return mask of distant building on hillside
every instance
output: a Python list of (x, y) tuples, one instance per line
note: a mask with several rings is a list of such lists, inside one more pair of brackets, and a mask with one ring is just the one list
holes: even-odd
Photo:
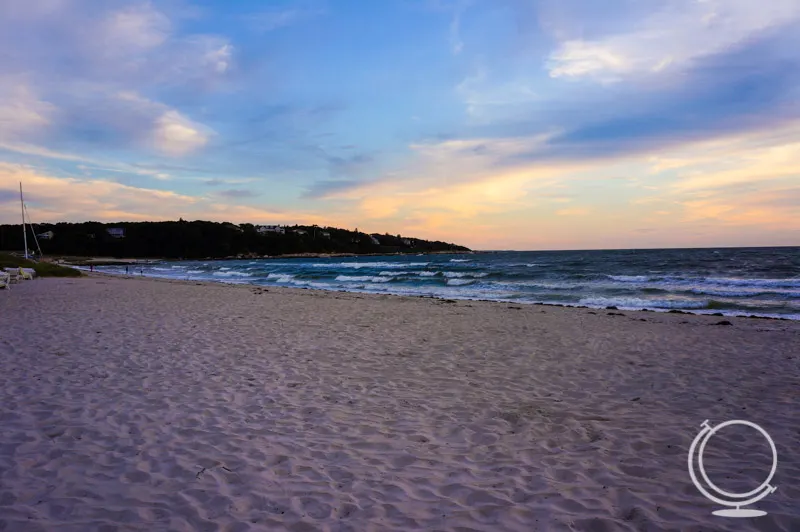
[(273, 233), (278, 234), (285, 234), (285, 228), (278, 225), (265, 225), (257, 227), (257, 232), (261, 234)]
[(318, 234), (322, 237), (325, 238), (330, 238), (330, 233), (327, 231), (322, 231)]
[(296, 229), (292, 231), (292, 232), (299, 235), (306, 235), (307, 233), (307, 231), (302, 229)]
[(371, 235), (369, 237), (371, 242), (375, 245), (380, 245), (380, 242), (375, 236)]
[(106, 230), (109, 235), (113, 238), (124, 238), (125, 236), (125, 229), (123, 228), (107, 228)]
[(37, 235), (37, 238), (41, 240), (51, 240), (54, 236), (54, 232), (52, 231), (48, 231)]
[(412, 241), (410, 239), (404, 238), (402, 241), (403, 245), (411, 247), (410, 246), (412, 245)]

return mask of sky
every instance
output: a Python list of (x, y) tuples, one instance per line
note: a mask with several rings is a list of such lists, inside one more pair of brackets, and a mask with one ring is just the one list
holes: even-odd
[(0, 0), (0, 223), (19, 223), (19, 181), (34, 223), (68, 221), (206, 220), (274, 224), (317, 224), (455, 242), (477, 249), (572, 249), (800, 245), (800, 0), (701, 0), (162, 0)]

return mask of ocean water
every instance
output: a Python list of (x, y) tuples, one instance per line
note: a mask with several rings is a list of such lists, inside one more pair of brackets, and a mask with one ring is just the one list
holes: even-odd
[[(603, 308), (614, 305), (620, 309), (682, 310), (699, 313), (722, 313), (726, 315), (751, 315), (800, 319), (800, 248), (745, 248), (531, 252), (497, 252), (464, 254), (329, 258), (159, 262), (131, 267), (131, 271), (145, 276), (252, 284), (260, 286), (279, 286), (437, 297), (455, 299), (477, 299), (527, 303), (559, 304)], [(107, 266), (96, 269), (111, 273), (124, 273), (125, 266)]]

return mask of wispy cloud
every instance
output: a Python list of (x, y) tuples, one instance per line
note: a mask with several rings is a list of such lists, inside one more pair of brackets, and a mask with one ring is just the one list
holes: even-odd
[[(125, 3), (106, 6), (87, 2), (74, 3), (50, 1), (45, 8), (25, 10), (4, 8), (8, 16), (0, 18), (0, 46), (6, 51), (0, 65), (0, 141), (23, 148), (25, 143), (43, 146), (38, 150), (46, 157), (74, 160), (54, 145), (91, 146), (101, 136), (105, 145), (121, 149), (149, 146), (156, 152), (172, 156), (185, 156), (203, 147), (212, 135), (211, 130), (169, 105), (141, 94), (159, 92), (154, 89), (193, 84), (194, 90), (210, 86), (227, 75), (233, 63), (233, 47), (227, 39), (213, 35), (179, 33), (174, 19), (151, 3)], [(42, 37), (33, 41), (26, 39), (30, 34)]]
[(23, 138), (39, 132), (50, 125), (55, 108), (51, 103), (42, 100), (36, 93), (34, 89), (21, 77), (0, 78), (0, 141), (14, 139)]
[(296, 24), (306, 20), (321, 16), (325, 14), (326, 10), (321, 7), (299, 6), (284, 8), (274, 8), (247, 15), (245, 18), (250, 26), (257, 31), (262, 32), (270, 32)]
[(258, 196), (260, 193), (256, 191), (249, 189), (227, 189), (216, 192), (217, 195), (227, 198), (249, 198)]
[(692, 66), (693, 62), (734, 48), (770, 29), (795, 23), (800, 17), (800, 4), (794, 0), (775, 0), (762, 5), (746, 0), (676, 0), (665, 4), (656, 13), (650, 13), (631, 25), (637, 29), (631, 31), (613, 32), (597, 39), (565, 38), (549, 58), (550, 76), (572, 78), (587, 77), (605, 81), (616, 81), (625, 77), (681, 71)]
[[(100, 221), (172, 220), (182, 217), (186, 219), (208, 219), (217, 221), (250, 222), (266, 222), (274, 220), (303, 223), (321, 223), (324, 219), (318, 215), (285, 209), (256, 208), (218, 200), (210, 196), (197, 196), (150, 188), (129, 185), (103, 179), (55, 177), (23, 165), (0, 163), (0, 190), (14, 190), (20, 181), (24, 182), (26, 199), (38, 222), (73, 221), (85, 221), (89, 219)], [(0, 223), (17, 223), (16, 219), (9, 210), (0, 212)], [(223, 199), (235, 199), (239, 196), (235, 195)]]
[(461, 21), (461, 11), (459, 8), (453, 16), (450, 26), (450, 44), (452, 53), (456, 55), (460, 54), (464, 47), (464, 43), (461, 37), (460, 31)]

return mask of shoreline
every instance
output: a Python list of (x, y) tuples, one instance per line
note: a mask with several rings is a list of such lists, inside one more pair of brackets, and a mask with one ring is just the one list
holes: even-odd
[(556, 303), (515, 301), (509, 300), (475, 299), (464, 297), (452, 297), (448, 298), (429, 295), (413, 295), (382, 292), (372, 292), (355, 290), (294, 287), (275, 285), (260, 285), (243, 282), (234, 282), (222, 280), (190, 279), (181, 279), (151, 275), (145, 276), (130, 274), (102, 272), (97, 271), (91, 272), (80, 267), (75, 267), (87, 275), (101, 275), (116, 278), (154, 280), (211, 285), (221, 284), (232, 286), (245, 286), (266, 289), (316, 291), (326, 293), (345, 293), (423, 299), (431, 299), (448, 302), (460, 301), (532, 306), (557, 307), (594, 310), (599, 311), (605, 310), (644, 313), (670, 314), (715, 317), (720, 318), (734, 318), (777, 321), (800, 322), (800, 318), (795, 319), (779, 316), (771, 316), (752, 314), (735, 314), (711, 309), (707, 312), (673, 309), (639, 309), (621, 308), (617, 306), (593, 306)]
[[(650, 530), (794, 531), (799, 522), (800, 452), (796, 449), (800, 323), (730, 318), (731, 326), (718, 326), (718, 317), (646, 312), (626, 312), (317, 290), (119, 276), (97, 273), (78, 278), (29, 280), (0, 295), (5, 330), (0, 342), (0, 415), (8, 445), (0, 446), (1, 521), (11, 530), (91, 530), (114, 527), (139, 530), (464, 530), (489, 531)], [(693, 487), (686, 469), (686, 452), (705, 418), (715, 424), (738, 417), (754, 421), (770, 433), (779, 451), (778, 490), (756, 506), (769, 514), (757, 520), (722, 520), (711, 515), (714, 506)], [(747, 466), (738, 447), (717, 449), (710, 466), (732, 492), (746, 491), (762, 480), (764, 449), (744, 435)]]

